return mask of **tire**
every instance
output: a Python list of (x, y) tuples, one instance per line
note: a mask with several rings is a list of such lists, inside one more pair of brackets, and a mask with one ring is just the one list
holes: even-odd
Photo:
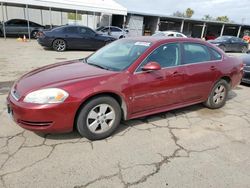
[(230, 87), (227, 81), (223, 80), (219, 80), (214, 86), (206, 102), (204, 102), (204, 105), (209, 108), (212, 109), (217, 109), (223, 107), (225, 105), (227, 98)]
[(61, 52), (66, 50), (67, 46), (65, 41), (62, 39), (56, 39), (53, 41), (52, 48), (56, 51)]
[(35, 38), (37, 38), (38, 30), (35, 30), (31, 32), (31, 38), (37, 39)]
[(86, 103), (80, 110), (80, 111), (77, 117), (76, 123), (76, 127), (81, 136), (83, 136), (90, 140), (96, 140), (103, 139), (109, 136), (116, 130), (120, 123), (121, 117), (121, 108), (117, 101), (113, 98), (108, 96), (102, 96), (100, 97), (94, 98)]
[(223, 45), (218, 47), (225, 52), (226, 52), (226, 47)]
[(242, 53), (246, 53), (248, 50), (249, 49), (245, 46), (243, 46), (241, 51)]
[(120, 39), (125, 38), (123, 35), (118, 38)]

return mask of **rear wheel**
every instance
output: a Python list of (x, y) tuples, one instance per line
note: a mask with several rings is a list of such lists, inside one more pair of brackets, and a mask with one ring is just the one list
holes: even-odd
[(246, 53), (248, 50), (249, 49), (245, 46), (243, 46), (241, 51), (242, 53)]
[(53, 45), (54, 46), (52, 46), (54, 50), (61, 52), (61, 51), (65, 51), (67, 46), (66, 47), (66, 42), (62, 39), (56, 39), (55, 41), (54, 39)]
[(205, 106), (209, 108), (214, 109), (220, 108), (224, 106), (226, 102), (230, 86), (229, 86), (228, 82), (224, 80), (219, 80), (214, 86), (207, 100), (204, 104)]
[(83, 136), (91, 140), (94, 140), (103, 139), (111, 135), (116, 129), (119, 126), (121, 118), (121, 110), (120, 106), (116, 100), (111, 97), (105, 96), (101, 96), (103, 97), (98, 97), (91, 100), (84, 105), (80, 111), (78, 116), (77, 119), (76, 124), (78, 132)]
[(35, 30), (31, 32), (31, 37), (35, 39), (37, 38), (38, 32), (39, 31)]

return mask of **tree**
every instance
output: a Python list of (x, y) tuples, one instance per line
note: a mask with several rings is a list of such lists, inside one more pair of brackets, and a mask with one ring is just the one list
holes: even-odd
[(177, 11), (173, 13), (173, 16), (177, 17), (190, 18), (193, 16), (194, 12), (191, 8), (187, 8), (185, 12), (183, 12)]
[(186, 10), (185, 17), (190, 18), (193, 16), (194, 12), (195, 11), (190, 8), (187, 8)]
[(214, 18), (208, 14), (207, 15), (203, 15), (205, 16), (201, 19), (203, 20), (207, 20), (210, 21), (214, 20)]
[(173, 16), (178, 17), (185, 17), (185, 14), (179, 11), (177, 11), (173, 13)]
[(216, 21), (226, 22), (230, 22), (230, 19), (226, 16), (220, 16), (216, 18)]

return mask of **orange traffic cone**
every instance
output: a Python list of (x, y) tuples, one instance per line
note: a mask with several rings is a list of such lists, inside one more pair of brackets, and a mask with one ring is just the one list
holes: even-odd
[(22, 41), (24, 42), (27, 42), (26, 36), (24, 34), (23, 39)]
[(21, 42), (19, 41), (22, 41), (22, 39), (23, 38), (19, 37), (18, 36), (17, 41)]

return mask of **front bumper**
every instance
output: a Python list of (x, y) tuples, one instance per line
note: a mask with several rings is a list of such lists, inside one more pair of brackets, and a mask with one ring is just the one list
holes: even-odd
[(20, 126), (25, 129), (30, 130), (36, 132), (53, 133), (57, 133), (72, 132), (74, 125), (74, 120), (76, 112), (78, 107), (78, 103), (71, 103), (53, 104), (49, 104), (41, 105), (21, 102), (17, 101), (10, 94), (7, 98), (7, 106), (9, 114), (12, 116), (14, 121)]

